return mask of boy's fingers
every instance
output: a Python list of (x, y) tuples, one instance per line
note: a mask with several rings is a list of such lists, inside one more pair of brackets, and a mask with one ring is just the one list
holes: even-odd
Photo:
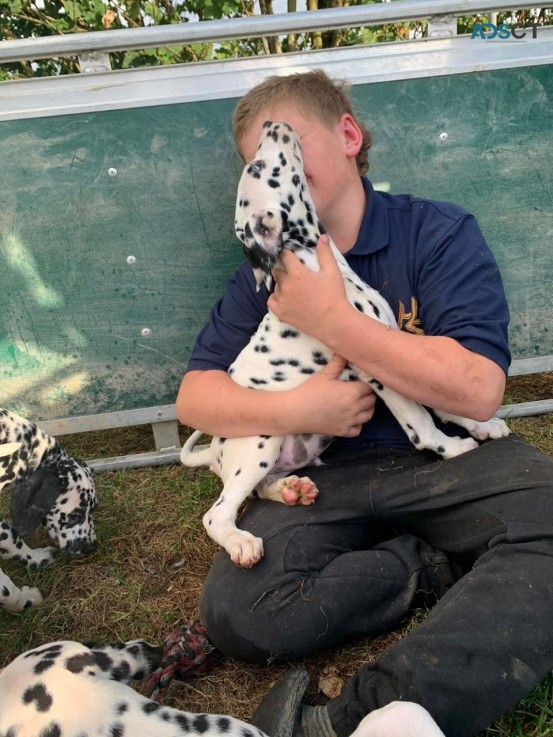
[(322, 270), (327, 269), (337, 270), (338, 266), (334, 255), (330, 246), (330, 241), (328, 235), (324, 234), (320, 236), (317, 245), (317, 251), (319, 263)]
[(346, 359), (337, 354), (333, 354), (329, 362), (321, 371), (335, 378), (339, 377), (345, 367), (346, 363)]

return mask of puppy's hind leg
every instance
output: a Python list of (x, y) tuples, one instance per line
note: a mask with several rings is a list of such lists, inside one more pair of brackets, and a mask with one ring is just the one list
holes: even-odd
[(234, 563), (245, 568), (250, 568), (260, 560), (263, 554), (263, 543), (261, 539), (236, 527), (236, 519), (239, 508), (243, 502), (252, 492), (263, 478), (272, 470), (279, 456), (283, 437), (278, 436), (264, 437), (251, 437), (226, 439), (220, 465), (221, 476), (224, 482), (224, 487), (217, 501), (203, 517), (203, 523), (209, 535), (226, 550)]
[(451, 422), (465, 428), (473, 437), (480, 441), (491, 439), (497, 439), (510, 435), (510, 429), (504, 421), (498, 417), (492, 417), (490, 420), (482, 422), (435, 410), (435, 412), (443, 422)]
[(290, 506), (307, 506), (313, 504), (318, 495), (319, 491), (314, 482), (308, 477), (299, 477), (296, 475), (285, 476), (279, 474), (268, 476), (259, 483), (256, 488), (256, 492), (259, 498), (272, 501), (280, 502)]

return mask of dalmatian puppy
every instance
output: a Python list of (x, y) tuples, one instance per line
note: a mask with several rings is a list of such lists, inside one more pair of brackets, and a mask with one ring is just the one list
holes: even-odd
[[(91, 471), (85, 463), (70, 456), (60, 445), (56, 439), (46, 434), (35, 424), (5, 409), (0, 409), (0, 493), (5, 487), (11, 490), (10, 509), (13, 526), (4, 520), (0, 520), (0, 556), (6, 559), (13, 559), (28, 568), (45, 566), (53, 560), (55, 549), (51, 547), (32, 549), (21, 539), (31, 534), (41, 523), (45, 524), (50, 537), (63, 552), (71, 556), (79, 556), (93, 551), (97, 545), (92, 513), (97, 504), (96, 493)], [(41, 602), (42, 598), (37, 588), (24, 586), (20, 589), (0, 569), (0, 607), (12, 611), (18, 611)]]
[(110, 737), (171, 737), (202, 734), (207, 737), (267, 737), (258, 729), (230, 716), (190, 713), (163, 706), (139, 694), (128, 685), (131, 679), (141, 679), (150, 674), (159, 664), (162, 650), (140, 639), (120, 645), (86, 645), (70, 641), (53, 642), (22, 654), (0, 672), (0, 735), (7, 737)]
[[(315, 271), (319, 270), (316, 249), (317, 242), (324, 229), (317, 216), (304, 173), (299, 139), (287, 124), (267, 121), (255, 157), (245, 168), (238, 186), (235, 229), (253, 269), (258, 290), (263, 282), (270, 291), (272, 284), (272, 269), (281, 266), (279, 255), (284, 248), (293, 251), (304, 265)], [(250, 568), (263, 556), (263, 540), (236, 528), (237, 509), (254, 489), (259, 497), (291, 504), (310, 504), (318, 492), (309, 478), (288, 474), (294, 470), (314, 463), (333, 438), (315, 435), (227, 438), (214, 437), (209, 447), (193, 452), (201, 433), (195, 432), (181, 450), (181, 463), (190, 467), (207, 465), (223, 479), (224, 487), (219, 499), (204, 516), (204, 525), (212, 538), (228, 551), (233, 563)], [(283, 322), (269, 310), (251, 339), (228, 370), (233, 380), (245, 387), (274, 391), (293, 389), (327, 364), (332, 352), (320, 342)], [(340, 378), (344, 380), (362, 380), (368, 382), (393, 413), (413, 445), (418, 449), (428, 449), (447, 459), (475, 448), (480, 440), (505, 436), (510, 431), (498, 417), (483, 423), (437, 411), (439, 418), (466, 428), (472, 438), (448, 437), (436, 427), (429, 412), (423, 407), (388, 388), (356, 367), (347, 365)], [(356, 276), (332, 241), (331, 247), (342, 274), (348, 299), (356, 308), (393, 329), (399, 328), (387, 300)]]

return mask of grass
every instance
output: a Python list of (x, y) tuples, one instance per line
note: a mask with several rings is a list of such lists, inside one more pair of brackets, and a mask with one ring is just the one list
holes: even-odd
[[(208, 470), (193, 470), (175, 466), (106, 472), (95, 477), (100, 501), (95, 517), (100, 544), (97, 551), (83, 560), (69, 561), (59, 557), (53, 566), (28, 575), (9, 560), (1, 565), (16, 583), (38, 586), (46, 596), (42, 605), (18, 614), (0, 613), (0, 668), (24, 650), (55, 639), (98, 640), (112, 643), (140, 637), (161, 642), (175, 625), (198, 616), (198, 600), (203, 580), (216, 551), (214, 543), (204, 533), (200, 518), (217, 496), (221, 484)], [(226, 659), (213, 671), (183, 683), (172, 683), (165, 703), (194, 711), (226, 712), (248, 720), (261, 697), (290, 664), (253, 666)], [(308, 696), (313, 703), (325, 702), (319, 689), (342, 683), (360, 667), (405, 633), (424, 613), (418, 612), (405, 629), (376, 639), (360, 641), (334, 652), (318, 655), (302, 661), (313, 679)], [(549, 677), (513, 710), (480, 737), (553, 737), (553, 677)], [(154, 449), (150, 431), (144, 427), (67, 437), (61, 440), (71, 453), (87, 458), (138, 452)], [(508, 421), (513, 430), (553, 457), (553, 414)], [(509, 380), (505, 402), (528, 401), (553, 397), (553, 373)], [(48, 545), (47, 534), (41, 529), (30, 542), (33, 546)], [(8, 501), (5, 495), (0, 504), (2, 515), (7, 514)]]

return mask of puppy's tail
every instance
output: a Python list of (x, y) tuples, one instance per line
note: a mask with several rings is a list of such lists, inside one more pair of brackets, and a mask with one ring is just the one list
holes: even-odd
[(14, 455), (16, 452), (22, 448), (22, 443), (18, 442), (14, 442), (10, 443), (4, 443), (0, 444), (0, 458), (3, 458)]
[(186, 441), (181, 450), (180, 457), (181, 463), (188, 467), (210, 466), (211, 462), (211, 449), (209, 445), (196, 451), (194, 449), (197, 442), (204, 434), (200, 431), (195, 431)]

